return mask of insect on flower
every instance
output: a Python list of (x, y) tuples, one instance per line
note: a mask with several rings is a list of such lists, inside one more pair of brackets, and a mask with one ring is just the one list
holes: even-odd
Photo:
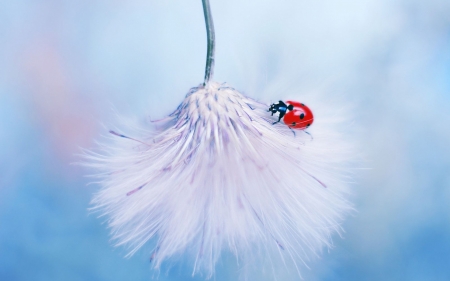
[(308, 107), (302, 103), (293, 101), (288, 101), (285, 103), (281, 100), (276, 104), (272, 104), (268, 111), (272, 113), (272, 115), (278, 112), (279, 113), (279, 117), (278, 121), (274, 122), (273, 124), (280, 122), (282, 118), (285, 124), (289, 127), (293, 129), (298, 129), (303, 130), (309, 127), (313, 123), (314, 119), (313, 114), (309, 107)]
[[(130, 246), (130, 254), (134, 253), (150, 239), (157, 238), (157, 243), (151, 255), (152, 266), (159, 268), (163, 261), (179, 253), (190, 252), (194, 258), (194, 272), (205, 271), (211, 275), (223, 249), (228, 249), (242, 260), (247, 259), (241, 256), (251, 251), (252, 245), (263, 245), (269, 253), (278, 252), (286, 259), (306, 260), (305, 251), (314, 253), (324, 245), (330, 245), (327, 240), (331, 233), (339, 231), (340, 216), (350, 208), (341, 195), (346, 186), (336, 182), (334, 172), (326, 173), (316, 167), (321, 165), (321, 158), (340, 145), (337, 141), (331, 146), (322, 148), (324, 137), (314, 140), (301, 136), (293, 137), (288, 126), (272, 126), (275, 120), (267, 111), (267, 105), (245, 96), (226, 84), (210, 82), (206, 87), (202, 85), (192, 88), (175, 111), (164, 119), (154, 121), (136, 130), (126, 129), (136, 124), (126, 124), (123, 132), (110, 131), (114, 145), (108, 145), (108, 153), (90, 155), (90, 165), (100, 170), (102, 189), (93, 198), (94, 208), (109, 216), (108, 222), (118, 245), (125, 244)], [(326, 163), (342, 162), (342, 157), (327, 157)], [(284, 117), (296, 112), (292, 108)], [(278, 104), (277, 110), (284, 111)]]

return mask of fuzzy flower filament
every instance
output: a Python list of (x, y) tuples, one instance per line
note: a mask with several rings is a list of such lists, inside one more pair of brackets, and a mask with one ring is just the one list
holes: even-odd
[(343, 215), (351, 209), (345, 198), (349, 186), (342, 179), (339, 171), (330, 169), (334, 165), (345, 162), (345, 152), (339, 151), (341, 142), (326, 139), (327, 132), (319, 132), (313, 138), (301, 131), (294, 132), (282, 123), (272, 124), (278, 119), (268, 113), (268, 106), (245, 96), (227, 85), (211, 82), (204, 86), (192, 88), (177, 109), (166, 118), (153, 122), (124, 135), (112, 130), (113, 145), (104, 148), (105, 153), (89, 154), (90, 164), (99, 170), (101, 189), (92, 200), (95, 209), (108, 217), (108, 224), (118, 245), (126, 244), (130, 249), (130, 254), (134, 253), (148, 241), (154, 239), (156, 245), (151, 255), (153, 266), (158, 269), (164, 260), (186, 253), (192, 256), (193, 272), (206, 272), (208, 276), (212, 275), (217, 261), (224, 250), (231, 252), (241, 260), (251, 261), (257, 252), (264, 252), (271, 257), (277, 256), (294, 264), (316, 254), (325, 246), (331, 247), (330, 237), (333, 232), (339, 232)]

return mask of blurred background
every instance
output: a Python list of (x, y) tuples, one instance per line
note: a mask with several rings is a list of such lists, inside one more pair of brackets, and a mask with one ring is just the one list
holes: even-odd
[[(354, 123), (360, 132), (349, 136), (361, 144), (366, 169), (361, 170), (354, 186), (354, 202), (358, 212), (348, 218), (343, 226), (346, 232), (343, 238), (334, 237), (335, 248), (310, 263), (311, 269), (302, 271), (304, 280), (450, 280), (450, 0), (362, 0), (358, 1), (336, 0), (211, 0), (217, 39), (215, 80), (229, 83), (247, 95), (268, 103), (283, 98), (283, 91), (273, 85), (291, 85), (303, 93), (318, 91), (331, 98), (337, 96), (353, 104)], [(95, 140), (107, 131), (117, 115), (159, 118), (174, 110), (189, 88), (202, 82), (206, 52), (206, 39), (201, 0), (88, 0), (17, 0), (1, 2), (0, 10), (0, 280), (151, 280), (204, 280), (201, 276), (191, 277), (188, 269), (178, 266), (155, 273), (150, 270), (149, 252), (143, 251), (128, 259), (123, 258), (126, 249), (112, 247), (104, 221), (88, 213), (90, 197), (98, 188), (85, 177), (90, 171), (74, 164), (80, 160), (81, 148), (95, 148)], [(238, 280), (239, 274), (226, 256), (218, 265), (215, 280)], [(295, 275), (284, 280), (299, 280)]]

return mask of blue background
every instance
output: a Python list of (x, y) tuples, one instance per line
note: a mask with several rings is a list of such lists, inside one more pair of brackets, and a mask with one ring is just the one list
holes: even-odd
[[(334, 236), (335, 248), (310, 263), (311, 269), (303, 272), (304, 280), (450, 280), (450, 2), (446, 0), (371, 0), (349, 1), (211, 0), (217, 35), (216, 80), (227, 82), (251, 96), (267, 102), (279, 99), (283, 90), (271, 87), (276, 82), (286, 80), (301, 92), (322, 91), (331, 97), (338, 96), (354, 104), (355, 125), (361, 130), (353, 136), (360, 143), (366, 169), (361, 169), (354, 190), (354, 201), (358, 212), (346, 219), (344, 240)], [(201, 0), (77, 0), (16, 0), (1, 2), (0, 10), (0, 280), (148, 280), (159, 275), (149, 270), (149, 253), (143, 250), (130, 259), (124, 259), (125, 249), (111, 247), (105, 224), (87, 211), (91, 194), (98, 188), (83, 176), (91, 172), (71, 163), (79, 161), (80, 148), (95, 148), (94, 139), (105, 133), (116, 112), (123, 115), (161, 117), (175, 109), (189, 88), (202, 82), (206, 48)], [(193, 278), (182, 265), (160, 271), (159, 280), (203, 280), (201, 276)], [(215, 280), (237, 280), (238, 274), (232, 262), (225, 257), (218, 266)]]

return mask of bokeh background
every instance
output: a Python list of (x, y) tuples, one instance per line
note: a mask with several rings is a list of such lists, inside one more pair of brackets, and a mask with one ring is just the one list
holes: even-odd
[[(337, 96), (352, 104), (356, 133), (348, 135), (360, 143), (363, 162), (354, 186), (354, 202), (358, 212), (346, 219), (344, 238), (334, 237), (335, 248), (309, 263), (311, 268), (303, 271), (304, 280), (428, 280), (450, 280), (450, 1), (446, 0), (326, 0), (211, 0), (217, 35), (216, 80), (228, 82), (248, 95), (268, 103), (284, 97), (280, 85), (296, 87), (302, 93), (320, 92), (330, 98)], [(206, 51), (201, 0), (77, 0), (16, 0), (0, 2), (0, 281), (95, 280), (203, 280), (202, 276), (190, 277), (190, 271), (182, 266), (162, 270), (158, 275), (150, 271), (149, 252), (142, 251), (129, 259), (123, 258), (127, 251), (112, 246), (104, 222), (87, 211), (91, 194), (98, 189), (84, 176), (91, 171), (77, 165), (81, 148), (95, 148), (95, 141), (114, 123), (115, 115), (161, 118), (176, 107), (190, 87), (202, 82)], [(237, 280), (239, 276), (233, 263), (225, 256), (218, 266), (214, 280)], [(299, 280), (294, 275), (284, 280)]]

